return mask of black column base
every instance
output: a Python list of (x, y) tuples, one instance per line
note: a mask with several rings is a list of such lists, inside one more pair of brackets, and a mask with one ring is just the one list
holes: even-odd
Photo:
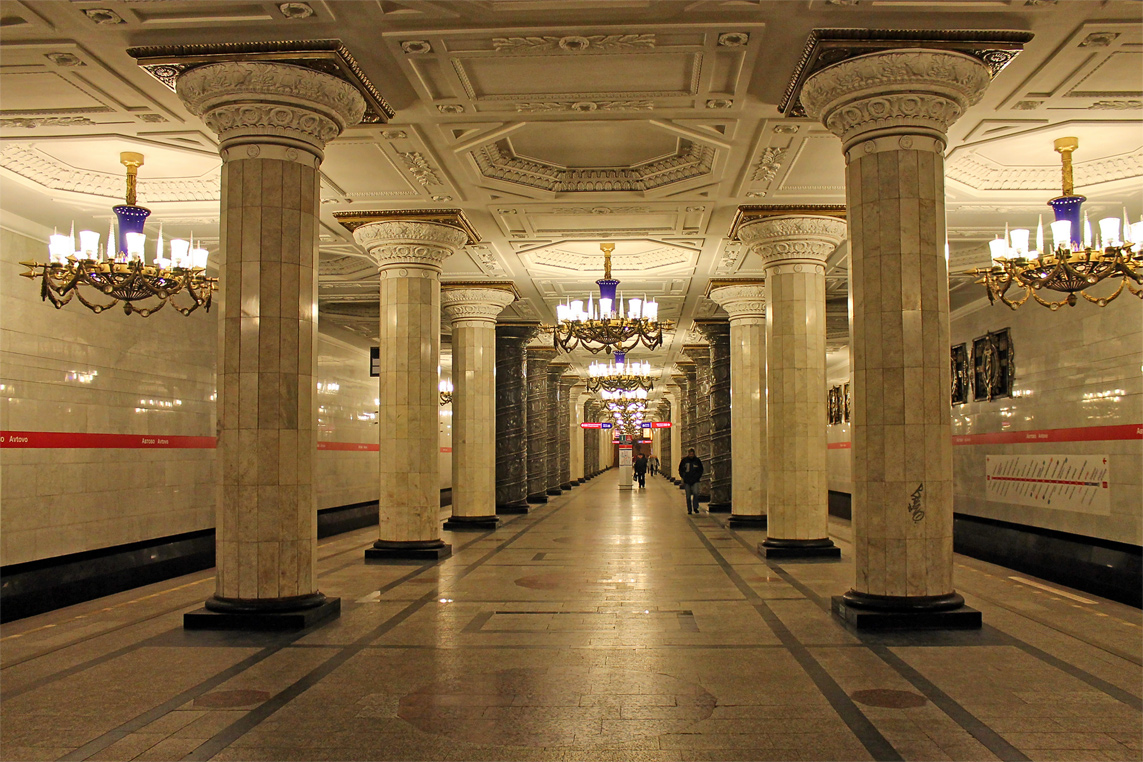
[(508, 515), (527, 514), (530, 510), (528, 503), (524, 500), (506, 504), (498, 504), (496, 507), (496, 513), (499, 515)]
[(732, 513), (728, 522), (728, 527), (734, 529), (738, 528), (747, 529), (765, 529), (767, 526), (768, 515), (737, 515)]
[(701, 503), (710, 503), (710, 494), (704, 495), (700, 494), (697, 500)]
[(496, 515), (486, 516), (456, 516), (452, 516), (443, 523), (443, 528), (452, 531), (486, 531), (495, 529), (499, 523), (499, 519)]
[(726, 503), (712, 503), (714, 502), (708, 504), (708, 513), (731, 513), (732, 504), (728, 502)]
[(575, 483), (578, 484), (582, 485), (584, 482), (585, 484), (586, 478), (584, 477), (579, 477), (576, 481)]
[(574, 484), (573, 482), (565, 482), (560, 485), (561, 491), (570, 491)]
[(339, 598), (328, 598), (319, 592), (310, 595), (279, 599), (260, 600), (254, 599), (228, 599), (215, 596), (207, 600), (203, 608), (184, 614), (183, 629), (193, 630), (296, 631), (340, 615), (341, 606)]
[(843, 595), (832, 597), (831, 607), (833, 614), (857, 630), (946, 630), (979, 629), (983, 626), (981, 612), (965, 605), (963, 597), (954, 592), (943, 596), (886, 596), (866, 594), (852, 590)]
[(546, 493), (538, 493), (527, 495), (526, 502), (530, 504), (543, 504), (548, 502), (548, 498)]
[(758, 545), (758, 550), (763, 557), (769, 559), (782, 560), (820, 558), (841, 559), (841, 550), (828, 538), (807, 540), (769, 538)]
[(557, 496), (561, 494), (563, 490), (558, 486), (553, 487), (549, 487), (546, 491), (547, 496)]
[(389, 541), (377, 540), (372, 547), (365, 550), (365, 562), (408, 561), (406, 560), (421, 561), (439, 560), (451, 555), (451, 545), (445, 544), (442, 540), (424, 541)]

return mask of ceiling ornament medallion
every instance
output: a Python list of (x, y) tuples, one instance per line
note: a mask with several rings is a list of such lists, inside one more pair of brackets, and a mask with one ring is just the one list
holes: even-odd
[(516, 103), (516, 109), (518, 113), (547, 113), (570, 112), (586, 113), (597, 112), (640, 111), (651, 111), (655, 108), (653, 102), (649, 100), (625, 100), (623, 101), (576, 101), (526, 102)]
[(644, 34), (633, 34), (550, 36), (552, 35), (509, 37), (497, 37), (492, 39), (493, 48), (498, 52), (507, 53), (532, 53), (544, 51), (562, 50), (569, 53), (639, 49), (650, 49), (656, 46), (655, 34)]
[(350, 85), (364, 98), (366, 106), (361, 124), (387, 123), (394, 115), (394, 110), (360, 68), (356, 60), (339, 40), (304, 40), (236, 43), (213, 43), (169, 46), (150, 46), (130, 48), (126, 51), (145, 71), (174, 92), (176, 80), (184, 72), (207, 64), (252, 61), (289, 64), (315, 70), (335, 77)]
[(786, 154), (787, 149), (772, 146), (764, 149), (754, 167), (752, 181), (759, 182), (768, 182), (773, 180), (781, 166)]
[(801, 58), (786, 88), (778, 110), (787, 117), (804, 117), (808, 114), (801, 100), (803, 86), (811, 75), (834, 64), (870, 53), (911, 49), (954, 51), (973, 57), (987, 66), (991, 76), (995, 77), (1023, 48), (1034, 36), (1031, 32), (999, 30), (889, 30), (863, 29), (815, 29), (810, 34)]

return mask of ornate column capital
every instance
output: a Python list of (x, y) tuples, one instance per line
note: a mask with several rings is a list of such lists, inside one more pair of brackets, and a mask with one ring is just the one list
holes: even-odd
[(728, 281), (712, 281), (707, 293), (707, 297), (718, 304), (729, 314), (731, 322), (747, 319), (764, 319), (766, 311), (766, 290), (764, 280), (744, 280), (737, 283)]
[(414, 220), (390, 220), (361, 225), (353, 231), (354, 240), (365, 249), (382, 270), (408, 266), (431, 269), (439, 271), (444, 260), (461, 249), (469, 239), (467, 233), (459, 228), (442, 223)]
[[(884, 136), (902, 136), (900, 147), (943, 151), (947, 129), (972, 105), (979, 101), (990, 81), (991, 73), (986, 65), (965, 53), (924, 49), (899, 49), (860, 55), (820, 70), (807, 79), (801, 93), (801, 101), (810, 115), (821, 120), (828, 129), (843, 140), (843, 149), (848, 151), (856, 142)], [(908, 137), (915, 134), (934, 138), (930, 147)]]
[[(692, 344), (683, 346), (683, 354), (689, 358), (695, 365), (696, 373), (700, 367), (704, 368), (710, 364), (709, 345), (705, 344)], [(684, 372), (690, 372), (684, 368)]]
[(704, 336), (712, 345), (721, 339), (729, 341), (730, 329), (729, 321), (723, 320), (695, 320), (695, 329)]
[(185, 71), (176, 81), (177, 94), (190, 111), (201, 118), (221, 139), (220, 151), (226, 160), (229, 149), (246, 144), (250, 158), (260, 155), (259, 143), (283, 146), (287, 159), (296, 160), (299, 147), (321, 159), (325, 144), (336, 137), (346, 128), (360, 122), (365, 110), (365, 101), (355, 88), (337, 77), (307, 68), (281, 63), (249, 61), (235, 61), (205, 65)]
[(805, 215), (792, 215), (760, 218), (743, 223), (738, 230), (739, 239), (761, 259), (768, 273), (777, 267), (788, 265), (824, 269), (825, 261), (846, 235), (846, 223), (834, 216)]
[(502, 310), (515, 299), (514, 291), (503, 288), (452, 285), (444, 284), (441, 291), (441, 300), (443, 311), (454, 327), (466, 323), (484, 323), (491, 327)]

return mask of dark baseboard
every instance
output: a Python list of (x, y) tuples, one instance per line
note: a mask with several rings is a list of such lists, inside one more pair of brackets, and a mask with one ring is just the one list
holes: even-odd
[(954, 513), (954, 551), (959, 553), (1139, 608), (1143, 608), (1143, 548), (1133, 545), (986, 518)]
[[(215, 565), (215, 529), (209, 529), (0, 567), (0, 622), (8, 622), (210, 568)], [(323, 538), (375, 525), (378, 521), (378, 502), (371, 501), (319, 510), (317, 514), (317, 536)], [(441, 507), (451, 505), (451, 488), (441, 491)]]
[(828, 493), (828, 511), (829, 515), (846, 520), (852, 520), (851, 498), (851, 494), (847, 493), (830, 490)]

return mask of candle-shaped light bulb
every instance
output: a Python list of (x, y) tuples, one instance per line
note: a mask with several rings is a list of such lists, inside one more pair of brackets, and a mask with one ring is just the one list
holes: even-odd
[(117, 260), (119, 252), (118, 251), (117, 241), (114, 234), (114, 222), (110, 222), (106, 248), (108, 260)]
[(1070, 248), (1071, 236), (1071, 222), (1068, 220), (1056, 220), (1050, 224), (1053, 236), (1054, 248), (1057, 249), (1063, 248), (1067, 249)]
[(1042, 214), (1039, 217), (1038, 227), (1037, 229), (1036, 248), (1037, 256), (1042, 256), (1044, 249), (1044, 234)]
[(1083, 245), (1085, 249), (1090, 249), (1092, 245), (1092, 230), (1087, 212), (1085, 210), (1083, 221)]
[(164, 259), (164, 243), (163, 226), (161, 222), (156, 246), (155, 261), (156, 265), (159, 265), (160, 261)]
[(71, 252), (74, 253), (77, 249), (75, 243), (76, 243), (75, 232), (75, 224), (73, 219), (71, 226), (69, 237), (70, 239)]

